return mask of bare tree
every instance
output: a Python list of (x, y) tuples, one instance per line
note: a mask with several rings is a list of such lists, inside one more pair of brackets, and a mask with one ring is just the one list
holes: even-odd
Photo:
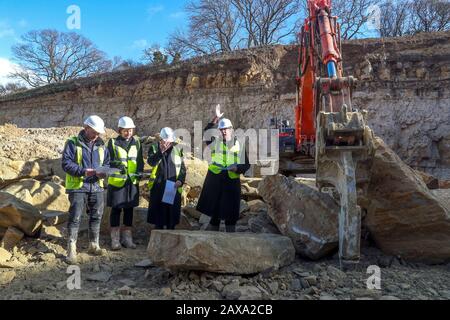
[(298, 18), (300, 17), (301, 5), (301, 0), (230, 0), (233, 5), (238, 11), (242, 18), (244, 27), (246, 31), (246, 37), (247, 47), (259, 46), (280, 43), (286, 38), (295, 34), (299, 29)]
[(380, 1), (376, 0), (333, 0), (332, 5), (332, 14), (338, 16), (338, 19), (341, 26), (341, 35), (343, 39), (351, 39), (363, 34), (365, 30), (364, 29), (364, 25), (368, 20), (371, 14), (370, 10), (369, 10), (371, 6), (376, 4)]
[(191, 1), (186, 5), (185, 10), (188, 14), (189, 18), (189, 25), (187, 33), (177, 31), (170, 36), (168, 48), (169, 47), (173, 57), (183, 55), (200, 55), (212, 53), (231, 51), (238, 48), (239, 41), (237, 38), (240, 25), (240, 19), (237, 13), (230, 5), (229, 0), (200, 0), (198, 1)]
[(160, 66), (167, 65), (168, 63), (168, 55), (165, 54), (163, 49), (161, 49), (160, 45), (156, 44), (155, 44), (151, 47), (144, 50), (142, 60), (144, 60), (147, 64), (155, 66)]
[(112, 61), (112, 71), (121, 71), (139, 67), (143, 65), (142, 64), (132, 59), (123, 60), (121, 57), (117, 56), (115, 56)]
[(411, 2), (411, 12), (410, 27), (409, 29), (410, 33), (429, 32), (441, 31), (448, 30), (450, 26), (450, 1), (446, 0), (416, 0)]
[(4, 96), (10, 94), (21, 92), (27, 90), (27, 87), (19, 83), (18, 83), (10, 82), (12, 83), (8, 83), (5, 85), (0, 85), (0, 96)]
[(76, 33), (66, 33), (48, 29), (46, 30), (32, 31), (22, 36), (22, 42), (12, 47), (13, 58), (20, 67), (15, 72), (11, 74), (11, 77), (21, 79), (33, 87), (36, 87), (51, 83), (55, 83), (76, 78), (89, 76), (110, 70), (112, 64), (106, 57), (105, 53), (97, 49), (95, 45), (88, 39)]
[(179, 30), (171, 35), (166, 49), (169, 55), (176, 58), (188, 56), (227, 52), (238, 49), (280, 43), (287, 40), (299, 30), (298, 20), (301, 9), (300, 3), (304, 0), (196, 0), (191, 0), (186, 7), (189, 21), (189, 29), (185, 32)]
[(408, 0), (402, 0), (394, 1), (390, 0), (386, 0), (382, 3), (380, 3), (380, 9), (382, 13), (380, 17), (380, 28), (379, 33), (381, 37), (391, 37), (402, 36), (408, 33), (408, 25), (410, 17), (411, 6), (411, 2)]

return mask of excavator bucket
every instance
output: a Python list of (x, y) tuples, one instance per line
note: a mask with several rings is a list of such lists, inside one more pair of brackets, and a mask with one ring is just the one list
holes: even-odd
[(339, 214), (339, 254), (342, 269), (346, 269), (360, 262), (361, 209), (358, 205), (358, 197), (366, 192), (370, 177), (370, 171), (374, 154), (373, 133), (367, 125), (364, 112), (354, 111), (349, 111), (347, 106), (343, 105), (338, 112), (328, 112), (322, 111), (317, 114), (316, 157), (316, 174), (317, 184), (320, 190), (326, 187), (335, 188), (339, 194), (339, 198), (341, 210)]

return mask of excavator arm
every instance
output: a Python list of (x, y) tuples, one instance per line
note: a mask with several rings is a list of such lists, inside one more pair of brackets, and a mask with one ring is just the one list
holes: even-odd
[(356, 79), (350, 76), (344, 77), (342, 62), (340, 28), (336, 17), (332, 15), (332, 0), (307, 0), (309, 13), (299, 36), (300, 47), (297, 83), (298, 100), (295, 115), (295, 135), (297, 152), (315, 158), (316, 180), (320, 190), (329, 187), (334, 188), (340, 194), (339, 233), (339, 255), (342, 269), (360, 262), (361, 210), (358, 204), (358, 196), (364, 193), (367, 188), (370, 176), (370, 170), (374, 152), (372, 132), (366, 123), (366, 113), (354, 109), (352, 105), (352, 90), (356, 83)]

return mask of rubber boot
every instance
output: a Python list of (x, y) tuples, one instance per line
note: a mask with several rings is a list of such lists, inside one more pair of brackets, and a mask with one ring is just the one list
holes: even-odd
[(125, 227), (122, 232), (122, 244), (125, 248), (136, 249), (137, 246), (133, 243), (132, 230), (133, 229), (129, 227)]
[(111, 230), (111, 248), (113, 251), (117, 251), (121, 249), (120, 236), (120, 228), (118, 227), (112, 227)]
[(99, 230), (97, 231), (90, 231), (89, 238), (90, 242), (89, 245), (88, 253), (91, 254), (95, 256), (102, 256), (107, 254), (105, 253), (107, 253), (105, 249), (100, 248), (99, 241)]
[(217, 226), (209, 224), (206, 229), (206, 231), (211, 231), (218, 232), (220, 229), (220, 225), (217, 225)]
[(78, 233), (77, 230), (69, 230), (67, 248), (67, 253), (66, 262), (71, 265), (73, 265), (77, 264), (77, 246), (76, 248), (77, 241), (77, 237)]
[(229, 233), (235, 233), (236, 231), (236, 225), (227, 225), (225, 226), (226, 228), (226, 232)]

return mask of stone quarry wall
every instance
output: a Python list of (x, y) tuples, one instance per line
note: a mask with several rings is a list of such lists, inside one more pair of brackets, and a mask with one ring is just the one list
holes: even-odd
[[(235, 52), (225, 56), (213, 56), (195, 59), (177, 65), (160, 68), (143, 68), (119, 72), (48, 86), (0, 99), (0, 124), (12, 123), (24, 128), (46, 128), (62, 126), (78, 126), (88, 114), (97, 114), (105, 119), (107, 126), (114, 128), (119, 117), (126, 115), (135, 118), (141, 135), (153, 134), (164, 126), (193, 129), (195, 121), (202, 121), (204, 126), (210, 118), (215, 105), (220, 102), (228, 117), (240, 128), (267, 128), (271, 117), (293, 119), (296, 96), (296, 81), (297, 49), (292, 46), (275, 46)], [(369, 122), (376, 134), (380, 136), (410, 165), (443, 178), (450, 178), (450, 100), (449, 95), (450, 73), (450, 32), (403, 38), (358, 40), (343, 44), (344, 61), (347, 74), (352, 74), (361, 80), (354, 94), (354, 106), (369, 110)]]

